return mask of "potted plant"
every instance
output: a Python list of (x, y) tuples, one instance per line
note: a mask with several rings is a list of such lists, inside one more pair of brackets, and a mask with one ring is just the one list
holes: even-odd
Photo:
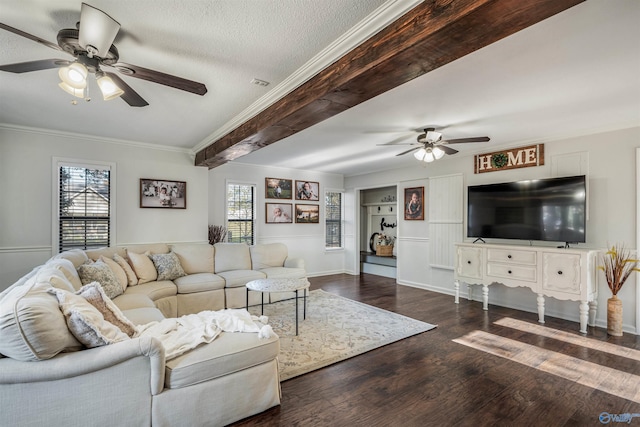
[(631, 273), (640, 271), (638, 267), (639, 260), (631, 257), (631, 252), (622, 243), (611, 247), (602, 257), (602, 265), (597, 268), (603, 271), (609, 288), (613, 295), (607, 302), (607, 334), (614, 336), (622, 336), (622, 322), (623, 316), (622, 301), (616, 296)]

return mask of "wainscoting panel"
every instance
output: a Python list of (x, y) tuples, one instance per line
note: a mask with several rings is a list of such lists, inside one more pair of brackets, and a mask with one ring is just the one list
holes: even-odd
[(22, 247), (0, 248), (0, 279), (0, 292), (10, 286), (20, 278), (29, 272), (35, 267), (44, 263), (51, 257), (52, 248), (49, 246), (43, 246), (41, 247)]
[(463, 200), (463, 178), (461, 174), (429, 178), (429, 217), (430, 255), (428, 262), (431, 267), (454, 270), (454, 243), (463, 241), (463, 215), (464, 211)]

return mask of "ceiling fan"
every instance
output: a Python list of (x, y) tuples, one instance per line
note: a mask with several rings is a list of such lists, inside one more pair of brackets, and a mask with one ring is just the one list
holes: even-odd
[(66, 92), (83, 99), (87, 73), (94, 73), (105, 100), (120, 97), (132, 107), (143, 107), (149, 104), (137, 92), (128, 85), (115, 73), (103, 71), (102, 67), (111, 67), (124, 75), (149, 81), (203, 96), (208, 91), (204, 84), (127, 63), (119, 62), (119, 54), (116, 46), (112, 44), (120, 28), (120, 24), (104, 12), (82, 2), (80, 22), (76, 23), (77, 29), (61, 29), (57, 36), (57, 45), (48, 41), (0, 22), (0, 28), (39, 43), (50, 48), (71, 54), (76, 60), (49, 59), (3, 65), (0, 66), (0, 70), (15, 73), (21, 73), (56, 68), (60, 68), (59, 75), (62, 81), (59, 86)]
[(400, 156), (416, 151), (413, 156), (420, 161), (429, 162), (442, 158), (445, 154), (452, 155), (458, 153), (458, 150), (448, 146), (449, 144), (487, 142), (491, 139), (485, 136), (481, 137), (474, 137), (442, 140), (442, 133), (435, 131), (435, 127), (424, 128), (424, 132), (417, 136), (417, 142), (401, 144), (378, 144), (387, 146), (404, 145), (414, 145), (415, 147), (395, 155)]

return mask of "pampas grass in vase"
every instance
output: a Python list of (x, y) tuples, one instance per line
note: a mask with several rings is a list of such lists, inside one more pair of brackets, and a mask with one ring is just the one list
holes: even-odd
[(219, 242), (224, 242), (227, 236), (227, 230), (224, 226), (216, 225), (209, 225), (208, 230), (208, 239), (210, 244), (213, 245)]
[(602, 257), (602, 265), (597, 268), (603, 271), (609, 288), (613, 295), (607, 302), (607, 334), (614, 336), (623, 336), (622, 330), (623, 314), (622, 301), (616, 296), (632, 272), (639, 272), (638, 264), (639, 260), (631, 257), (631, 252), (622, 243), (611, 247)]

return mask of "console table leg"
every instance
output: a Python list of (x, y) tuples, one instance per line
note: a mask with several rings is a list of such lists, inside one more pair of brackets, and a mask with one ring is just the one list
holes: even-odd
[(459, 304), (459, 287), (460, 285), (458, 280), (455, 280), (454, 283), (455, 294), (454, 301), (455, 304)]
[(595, 326), (595, 321), (597, 310), (598, 303), (597, 300), (592, 300), (594, 301), (589, 302), (589, 316), (588, 325), (591, 326)]
[(538, 294), (537, 300), (537, 304), (539, 317), (539, 323), (543, 324), (545, 323), (544, 319), (545, 309), (545, 302), (544, 297), (542, 294)]
[(468, 284), (467, 286), (468, 300), (471, 301), (473, 300), (473, 292), (475, 288), (473, 285)]
[(589, 305), (587, 301), (581, 301), (579, 306), (580, 320), (580, 332), (583, 333), (587, 333), (587, 327), (586, 329), (588, 319), (589, 311)]
[(482, 289), (483, 295), (483, 310), (488, 310), (488, 296), (489, 292), (488, 285), (484, 284), (483, 285)]

